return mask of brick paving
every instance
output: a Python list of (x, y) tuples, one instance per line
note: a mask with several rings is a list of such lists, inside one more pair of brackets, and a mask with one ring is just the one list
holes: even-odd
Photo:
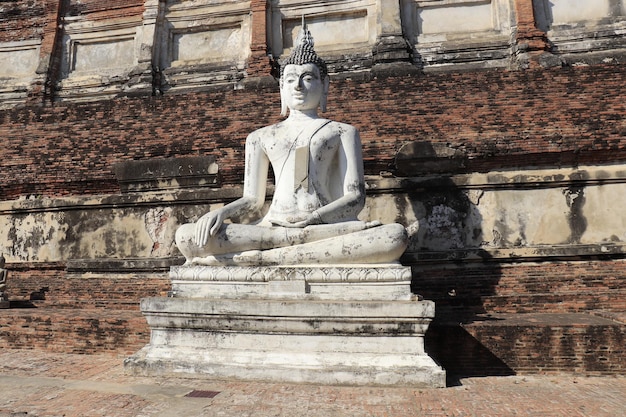
[[(590, 377), (563, 375), (463, 378), (448, 388), (436, 389), (324, 386), (163, 377), (136, 377), (123, 374), (123, 356), (59, 354), (30, 350), (3, 350), (0, 354), (0, 417), (84, 417), (101, 416), (124, 417), (237, 416), (437, 416), (542, 416), (566, 416), (613, 417), (626, 416), (626, 376), (610, 377)], [(213, 398), (185, 397), (194, 390), (218, 392)]]

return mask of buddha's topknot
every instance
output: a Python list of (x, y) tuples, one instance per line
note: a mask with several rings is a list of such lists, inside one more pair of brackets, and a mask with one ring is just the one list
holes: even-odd
[(314, 41), (312, 35), (304, 23), (300, 32), (295, 42), (295, 45), (287, 59), (282, 63), (280, 72), (281, 79), (285, 68), (288, 64), (301, 65), (311, 63), (315, 64), (319, 69), (321, 78), (323, 79), (328, 75), (328, 71), (325, 61), (318, 56), (314, 49)]

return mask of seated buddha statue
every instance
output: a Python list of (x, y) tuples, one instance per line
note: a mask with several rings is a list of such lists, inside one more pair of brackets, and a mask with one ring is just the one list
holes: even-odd
[[(283, 115), (289, 113), (287, 118), (279, 123), (254, 131), (246, 138), (243, 196), (220, 208), (206, 213), (197, 222), (182, 225), (176, 232), (176, 244), (187, 260), (187, 264), (216, 265), (291, 265), (314, 264), (369, 264), (396, 263), (408, 244), (407, 232), (402, 225), (360, 221), (357, 216), (365, 204), (365, 186), (360, 136), (353, 126), (318, 117), (318, 108), (325, 112), (329, 85), (326, 63), (315, 53), (313, 39), (304, 24), (302, 30), (290, 55), (282, 65), (279, 83)], [(273, 197), (267, 213), (249, 224), (233, 223), (230, 219), (239, 217), (246, 213), (258, 213), (265, 202), (269, 167), (273, 170), (275, 187)]]

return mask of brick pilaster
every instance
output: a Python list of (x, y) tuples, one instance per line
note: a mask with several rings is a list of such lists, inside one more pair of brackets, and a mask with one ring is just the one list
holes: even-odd
[(267, 54), (267, 0), (251, 0), (252, 29), (251, 46), (251, 53), (248, 62), (247, 72), (249, 77), (257, 77), (270, 75), (272, 66), (269, 58)]
[(532, 0), (515, 0), (515, 10), (517, 29), (515, 35), (515, 51), (519, 59), (523, 53), (524, 57), (523, 61), (527, 62), (530, 68), (538, 66), (536, 59), (538, 56), (549, 49), (549, 44), (547, 38), (546, 33), (537, 28), (535, 18)]
[(28, 103), (36, 103), (48, 100), (52, 98), (54, 85), (59, 75), (61, 52), (62, 47), (61, 42), (63, 17), (70, 0), (47, 0), (45, 3), (45, 24), (43, 28), (38, 67), (36, 71), (37, 76), (31, 87), (28, 99)]
[(410, 60), (410, 49), (408, 44), (403, 35), (401, 20), (400, 0), (380, 0), (378, 8), (380, 27), (380, 31), (378, 35), (377, 42), (373, 50), (374, 63), (386, 63)]

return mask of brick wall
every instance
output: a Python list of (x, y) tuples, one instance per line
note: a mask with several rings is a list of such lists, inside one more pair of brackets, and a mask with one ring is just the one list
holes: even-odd
[(139, 310), (139, 300), (144, 297), (153, 296), (167, 296), (167, 292), (171, 289), (171, 283), (167, 276), (167, 271), (140, 272), (134, 271), (123, 273), (112, 272), (97, 274), (92, 272), (86, 275), (66, 272), (66, 263), (54, 262), (40, 262), (38, 263), (17, 263), (8, 265), (8, 282), (10, 286), (9, 295), (15, 306), (20, 307), (51, 307), (67, 309), (96, 309), (101, 308), (123, 310)]
[[(626, 126), (623, 87), (626, 83), (626, 71), (623, 66), (604, 65), (591, 67), (544, 70), (512, 71), (497, 70), (466, 73), (408, 74), (380, 73), (333, 80), (331, 86), (328, 117), (356, 125), (361, 131), (367, 173), (376, 174), (383, 170), (392, 171), (395, 154), (403, 144), (414, 140), (446, 144), (463, 152), (470, 158), (468, 171), (483, 171), (513, 167), (550, 166), (620, 162), (626, 160)], [(280, 106), (277, 86), (269, 82), (249, 85), (243, 90), (222, 89), (178, 95), (126, 98), (87, 104), (62, 104), (17, 108), (0, 112), (0, 135), (5, 141), (5, 153), (0, 166), (1, 199), (10, 199), (27, 194), (59, 195), (112, 192), (117, 189), (111, 167), (116, 161), (205, 154), (216, 156), (224, 184), (238, 183), (242, 180), (243, 146), (247, 132), (277, 121)]]
[(3, 319), (0, 325), (0, 348), (35, 349), (57, 352), (76, 353), (100, 353), (105, 352), (131, 354), (135, 352), (146, 344), (149, 339), (150, 331), (145, 320), (138, 311), (111, 311), (109, 315), (103, 315), (101, 311), (93, 310), (36, 308), (38, 309), (10, 309), (2, 312)]
[(623, 359), (626, 325), (594, 318), (577, 322), (577, 317), (569, 317), (565, 315), (554, 315), (547, 318), (543, 315), (532, 322), (521, 320), (517, 323), (515, 317), (509, 317), (504, 326), (496, 319), (492, 321), (479, 321), (459, 326), (441, 326), (435, 323), (428, 330), (425, 341), (427, 350), (447, 371), (449, 375), (466, 376), (507, 375), (537, 373), (549, 374), (567, 371), (579, 376), (592, 375), (621, 375), (626, 370)]
[(50, 287), (49, 283), (58, 280), (64, 281), (65, 277), (65, 264), (60, 262), (48, 262), (44, 263), (25, 263), (15, 264), (8, 266), (8, 282), (10, 282), (11, 288), (10, 296), (14, 299), (24, 300), (22, 301), (40, 300), (45, 298), (45, 294), (49, 291)]
[(445, 320), (450, 315), (467, 315), (472, 318), (473, 314), (488, 313), (505, 313), (566, 312), (573, 313), (597, 310), (610, 311), (626, 311), (626, 293), (624, 273), (626, 262), (622, 259), (615, 260), (523, 263), (482, 263), (443, 267), (439, 266), (422, 267), (413, 266), (414, 291), (437, 303), (438, 315)]
[(0, 5), (0, 42), (6, 42), (35, 39), (42, 36), (46, 13), (46, 0), (34, 0), (29, 2), (17, 1), (2, 2)]
[(109, 0), (105, 2), (97, 0), (83, 0), (79, 1), (73, 0), (69, 2), (68, 15), (72, 16), (81, 15), (85, 15), (95, 13), (99, 14), (91, 17), (94, 19), (102, 19), (114, 17), (119, 17), (122, 15), (130, 15), (141, 14), (144, 9), (144, 0)]

